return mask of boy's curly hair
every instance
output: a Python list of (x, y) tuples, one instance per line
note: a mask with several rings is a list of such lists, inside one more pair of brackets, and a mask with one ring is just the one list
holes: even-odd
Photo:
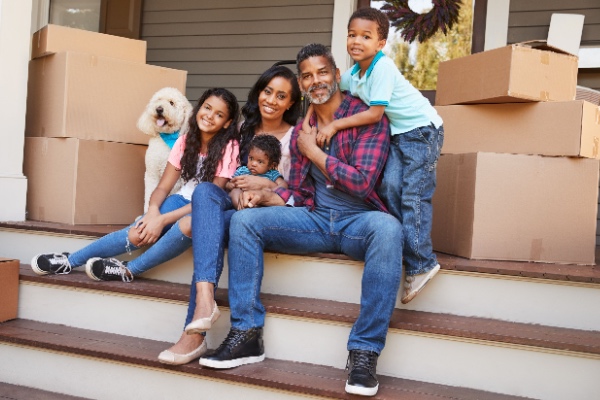
[(253, 147), (263, 151), (267, 157), (269, 161), (269, 165), (276, 167), (279, 163), (281, 159), (282, 154), (280, 141), (274, 136), (267, 134), (260, 135), (255, 135), (250, 144), (250, 151)]
[(348, 29), (351, 22), (355, 19), (362, 19), (372, 21), (377, 24), (377, 32), (380, 40), (387, 40), (389, 32), (389, 28), (390, 24), (389, 20), (386, 14), (377, 9), (373, 8), (360, 8), (355, 11), (351, 16), (348, 23)]

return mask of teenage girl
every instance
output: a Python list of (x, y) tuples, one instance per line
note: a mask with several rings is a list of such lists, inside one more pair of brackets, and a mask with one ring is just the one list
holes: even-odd
[[(236, 129), (239, 111), (237, 98), (225, 88), (208, 89), (199, 99), (190, 118), (188, 134), (178, 138), (170, 154), (166, 168), (157, 187), (150, 196), (148, 212), (128, 227), (105, 236), (74, 253), (55, 253), (39, 254), (33, 258), (31, 264), (33, 271), (40, 275), (51, 274), (68, 274), (74, 268), (85, 265), (87, 275), (92, 279), (100, 281), (117, 280), (131, 282), (134, 276), (142, 273), (181, 254), (191, 246), (191, 196), (196, 186), (201, 182), (210, 182), (223, 189), (238, 166), (239, 136)], [(125, 262), (112, 257), (152, 245), (149, 249), (131, 261)], [(176, 194), (168, 195), (181, 175), (185, 184)]]

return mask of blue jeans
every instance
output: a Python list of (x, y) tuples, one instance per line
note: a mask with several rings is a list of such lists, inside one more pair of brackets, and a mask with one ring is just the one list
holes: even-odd
[(225, 247), (229, 236), (229, 226), (231, 217), (235, 211), (227, 192), (216, 185), (204, 181), (197, 186), (192, 196), (192, 234), (194, 269), (191, 286), (189, 305), (185, 325), (189, 324), (192, 320), (196, 305), (196, 297), (197, 293), (196, 282), (209, 282), (214, 284), (216, 288), (223, 269)]
[(384, 170), (382, 182), (378, 190), (378, 194), (382, 199), (392, 215), (399, 219), (404, 231), (404, 261), (407, 275), (415, 275), (427, 272), (437, 265), (437, 259), (433, 251), (431, 239), (432, 215), (432, 199), (436, 185), (436, 168), (444, 138), (444, 127), (436, 128), (431, 125), (412, 130), (392, 137), (387, 161)]
[(265, 310), (260, 299), (260, 290), (263, 273), (263, 249), (292, 254), (302, 254), (318, 252), (328, 252), (343, 253), (355, 259), (365, 261), (362, 279), (362, 289), (359, 316), (352, 328), (348, 342), (348, 350), (368, 350), (380, 353), (384, 346), (390, 320), (395, 304), (402, 273), (402, 227), (397, 219), (388, 214), (376, 211), (338, 211), (319, 207), (311, 212), (303, 207), (264, 207), (236, 212), (231, 219), (228, 259), (229, 263), (229, 295), (232, 327), (244, 330), (265, 325)]
[[(182, 233), (178, 223), (166, 225), (159, 240), (138, 257), (128, 262), (127, 267), (133, 275), (138, 275), (181, 254), (191, 246), (191, 239)], [(104, 236), (85, 247), (71, 254), (68, 258), (73, 267), (84, 265), (88, 259), (95, 257), (107, 258), (130, 252), (139, 249), (130, 242), (128, 237), (130, 229), (135, 223), (130, 226)], [(187, 205), (189, 201), (180, 195), (169, 195), (159, 208), (162, 214), (175, 210)]]

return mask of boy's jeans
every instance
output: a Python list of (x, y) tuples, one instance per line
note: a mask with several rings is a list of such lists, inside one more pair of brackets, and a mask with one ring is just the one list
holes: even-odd
[(382, 183), (378, 192), (391, 214), (400, 220), (404, 231), (404, 261), (407, 275), (415, 275), (427, 272), (433, 268), (438, 262), (432, 248), (431, 236), (432, 216), (432, 206), (431, 202), (436, 184), (436, 171), (437, 163), (444, 140), (444, 131), (443, 126), (436, 128), (432, 125), (417, 128), (408, 132), (392, 136), (388, 158), (385, 166)]
[[(150, 269), (179, 255), (191, 246), (191, 239), (182, 233), (177, 222), (174, 224), (165, 226), (161, 237), (141, 255), (128, 262), (127, 267), (133, 275), (138, 275)], [(73, 267), (84, 265), (88, 259), (95, 257), (107, 258), (134, 251), (139, 248), (130, 243), (128, 236), (130, 228), (135, 224), (135, 221), (132, 225), (104, 236), (78, 251), (73, 253), (69, 257), (69, 261)], [(180, 195), (169, 195), (159, 208), (162, 214), (178, 209), (190, 202)]]
[[(365, 261), (361, 285), (360, 314), (352, 328), (348, 342), (348, 350), (366, 350), (380, 353), (384, 346), (390, 320), (394, 308), (402, 274), (402, 228), (397, 219), (385, 213), (376, 211), (339, 211), (317, 207), (312, 213), (303, 207), (291, 207), (275, 206), (237, 211), (231, 218), (228, 258), (229, 272), (229, 294), (232, 327), (244, 330), (264, 326), (265, 310), (260, 299), (260, 291), (263, 274), (263, 249), (291, 254), (302, 254), (320, 252), (343, 253), (355, 259)], [(324, 284), (337, 284), (332, 282)]]

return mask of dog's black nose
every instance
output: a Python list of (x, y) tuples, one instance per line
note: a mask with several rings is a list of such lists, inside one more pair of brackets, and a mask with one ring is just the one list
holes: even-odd
[(156, 108), (156, 110), (157, 114), (161, 115), (162, 114), (164, 110), (162, 106), (160, 106)]

